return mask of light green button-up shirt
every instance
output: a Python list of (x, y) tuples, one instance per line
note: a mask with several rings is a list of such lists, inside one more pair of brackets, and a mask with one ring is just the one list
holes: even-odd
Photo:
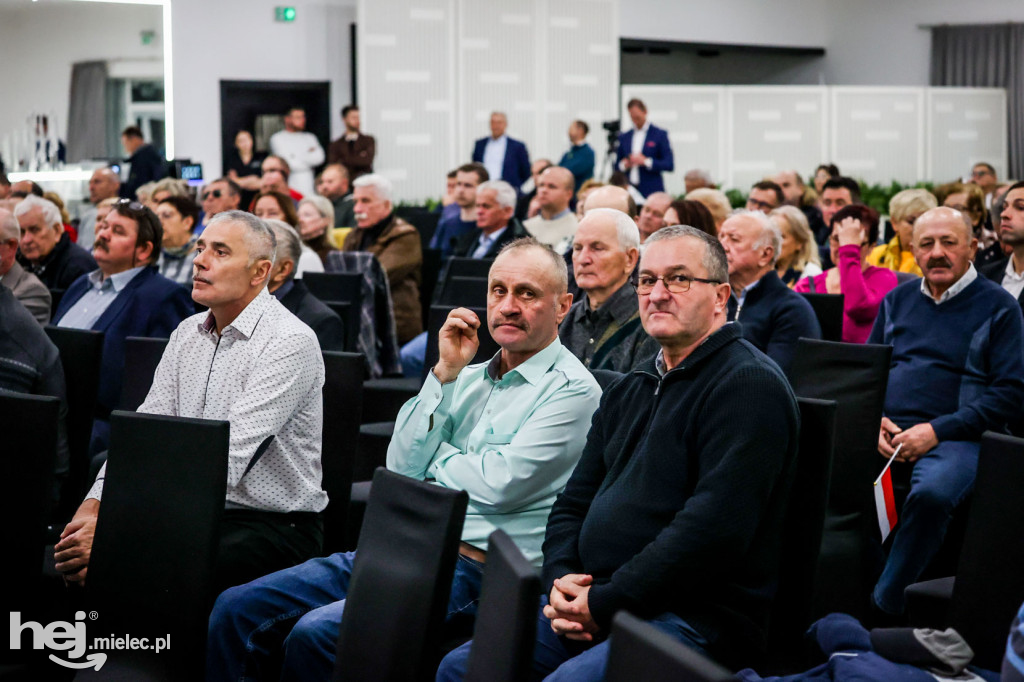
[(388, 470), (422, 480), (431, 480), (445, 487), (467, 491), (470, 500), (461, 540), (486, 551), (488, 535), (498, 528), (505, 530), (533, 565), (542, 565), (541, 548), (548, 516), (557, 495), (562, 491), (582, 452), (593, 415), (602, 391), (589, 371), (557, 340), (497, 380), (500, 354), (488, 362), (465, 367), (455, 381), (442, 385), (431, 371), (420, 393), (401, 408), (387, 455)]

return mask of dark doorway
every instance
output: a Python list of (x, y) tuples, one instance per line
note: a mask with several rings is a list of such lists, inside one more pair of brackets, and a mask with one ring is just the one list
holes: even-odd
[[(229, 153), (233, 150), (235, 133), (243, 129), (255, 134), (258, 120), (264, 129), (271, 117), (283, 117), (292, 106), (304, 107), (306, 114), (306, 130), (316, 135), (322, 147), (326, 150), (330, 142), (330, 82), (244, 81), (222, 81), (220, 83), (222, 167), (227, 169)], [(267, 152), (265, 148), (261, 149), (258, 139), (256, 152)]]

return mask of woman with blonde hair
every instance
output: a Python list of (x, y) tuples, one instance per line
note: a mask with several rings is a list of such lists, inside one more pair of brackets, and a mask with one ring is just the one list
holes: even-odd
[(688, 193), (684, 198), (688, 200), (696, 201), (704, 205), (710, 212), (714, 221), (716, 233), (732, 211), (731, 205), (725, 194), (719, 190), (708, 188), (698, 188)]
[(332, 202), (323, 196), (311, 195), (302, 199), (299, 203), (297, 212), (298, 218), (298, 230), (304, 245), (315, 251), (322, 263), (326, 266), (327, 256), (330, 251), (337, 250), (330, 240), (329, 231), (333, 228), (334, 220), (334, 208)]
[(769, 215), (779, 229), (782, 236), (780, 253), (776, 261), (776, 270), (781, 280), (792, 289), (801, 278), (822, 274), (822, 270), (817, 245), (805, 214), (798, 208), (787, 205), (774, 209)]
[(919, 216), (938, 205), (936, 197), (925, 189), (908, 189), (900, 192), (893, 196), (889, 203), (889, 214), (896, 235), (888, 243), (873, 248), (867, 259), (869, 265), (887, 268), (896, 272), (912, 273), (921, 276), (922, 273), (911, 250), (913, 226)]

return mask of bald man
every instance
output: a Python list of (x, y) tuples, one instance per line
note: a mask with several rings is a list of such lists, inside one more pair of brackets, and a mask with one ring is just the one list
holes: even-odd
[(611, 208), (625, 213), (631, 218), (636, 220), (638, 214), (636, 204), (631, 195), (626, 189), (612, 185), (605, 185), (592, 190), (587, 194), (584, 206), (584, 215), (590, 210), (596, 208)]
[(540, 214), (524, 222), (524, 226), (529, 233), (540, 242), (549, 246), (559, 253), (565, 253), (571, 245), (577, 226), (577, 218), (568, 208), (573, 195), (575, 184), (574, 176), (568, 169), (553, 166), (543, 171), (538, 180), (536, 197), (540, 207)]
[(951, 516), (972, 489), (982, 434), (988, 430), (1004, 433), (1007, 422), (1019, 418), (1024, 400), (1024, 322), (1018, 302), (997, 283), (978, 275), (972, 262), (978, 243), (962, 213), (940, 206), (921, 215), (913, 225), (912, 252), (924, 276), (895, 288), (883, 300), (868, 343), (893, 345), (893, 353), (877, 450), (888, 458), (902, 445), (897, 460), (913, 463), (911, 490), (899, 514), (899, 521), (887, 562), (873, 593), (873, 606), (886, 614), (901, 614), (904, 609), (904, 588), (918, 580), (942, 544)]
[(110, 168), (101, 168), (94, 171), (89, 182), (89, 199), (93, 207), (86, 212), (81, 219), (78, 229), (77, 243), (90, 250), (95, 239), (95, 226), (97, 215), (97, 207), (99, 203), (108, 198), (115, 198), (119, 196), (120, 180), (117, 174)]

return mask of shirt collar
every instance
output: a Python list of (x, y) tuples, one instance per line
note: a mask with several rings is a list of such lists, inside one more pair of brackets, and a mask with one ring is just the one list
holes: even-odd
[(546, 221), (551, 222), (562, 219), (563, 218), (570, 213), (569, 207), (560, 212), (549, 219), (545, 219), (541, 215), (541, 219)]
[(1013, 255), (1011, 254), (1007, 261), (1007, 265), (1005, 271), (1005, 275), (1011, 278), (1012, 280), (1017, 281), (1024, 279), (1024, 272), (1020, 275), (1017, 274), (1014, 265)]
[(130, 281), (147, 267), (146, 265), (137, 267), (112, 275), (104, 280), (102, 271), (98, 269), (88, 274), (88, 280), (93, 288), (100, 289), (106, 286), (106, 282), (110, 282), (110, 284), (116, 293), (120, 293), (127, 285)]
[(357, 141), (360, 136), (359, 131), (354, 133), (347, 133), (343, 136), (346, 141)]
[(496, 144), (505, 142), (507, 139), (507, 134), (504, 134), (497, 138), (493, 138), (493, 136), (488, 136), (488, 144)]
[[(556, 337), (549, 345), (513, 369), (506, 373), (502, 380), (510, 374), (516, 372), (532, 385), (536, 385), (547, 371), (551, 368), (562, 348), (560, 340)], [(501, 359), (500, 349), (485, 367), (485, 374), (493, 382), (500, 381), (496, 378)]]
[(628, 281), (621, 286), (600, 306), (595, 310), (591, 310), (588, 296), (585, 292), (581, 298), (582, 303), (581, 307), (587, 315), (605, 311), (620, 325), (632, 318), (638, 312), (638, 303), (635, 291)]
[(650, 122), (648, 119), (641, 128), (638, 129), (634, 127), (634, 130), (642, 134), (646, 134), (648, 131), (650, 126)]
[[(259, 293), (234, 320), (234, 321), (222, 329), (222, 337), (230, 328), (246, 339), (250, 338), (263, 314), (273, 300), (265, 286)], [(199, 325), (200, 331), (212, 334), (216, 331), (216, 322), (211, 310)]]
[(968, 269), (962, 277), (945, 291), (938, 299), (935, 299), (928, 285), (926, 278), (922, 278), (921, 285), (921, 291), (923, 295), (932, 300), (937, 304), (942, 304), (960, 293), (978, 278), (977, 272), (972, 262)]
[(281, 285), (278, 289), (274, 291), (272, 295), (280, 301), (291, 292), (295, 285), (294, 279), (289, 279)]
[(504, 233), (508, 228), (508, 224), (504, 227), (495, 231), (489, 235), (481, 230), (479, 237), (479, 242), (481, 245), (485, 244), (490, 245)]

